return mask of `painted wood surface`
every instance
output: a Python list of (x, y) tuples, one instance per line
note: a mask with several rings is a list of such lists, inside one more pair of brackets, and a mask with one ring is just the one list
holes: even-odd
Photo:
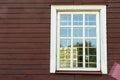
[(120, 63), (120, 0), (0, 0), (0, 80), (115, 80), (115, 79), (108, 75), (66, 75), (50, 74), (49, 70), (50, 64), (50, 8), (51, 4), (59, 4), (63, 5), (71, 4), (71, 5), (75, 4), (79, 5), (88, 4), (92, 5), (99, 4), (103, 4), (107, 5), (107, 41), (108, 57), (108, 70), (109, 72), (112, 66), (113, 66), (114, 62), (116, 62)]

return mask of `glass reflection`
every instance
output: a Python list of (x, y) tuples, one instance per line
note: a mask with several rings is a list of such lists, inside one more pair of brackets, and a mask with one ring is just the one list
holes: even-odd
[(63, 26), (70, 26), (71, 24), (71, 15), (65, 14), (61, 14), (60, 17), (60, 25)]
[(83, 25), (83, 15), (73, 15), (73, 24), (74, 26), (78, 26)]
[(82, 37), (83, 35), (83, 28), (73, 28), (73, 37)]
[(96, 15), (92, 14), (86, 14), (85, 17), (85, 25), (89, 26), (94, 25), (96, 25)]
[(85, 40), (85, 46), (88, 47), (96, 47), (96, 40)]
[(60, 47), (64, 48), (71, 47), (71, 41), (72, 40), (62, 39), (60, 41)]
[(88, 37), (96, 37), (96, 28), (85, 28), (85, 36)]
[(60, 28), (60, 37), (70, 37), (71, 35), (71, 28)]
[(70, 67), (70, 57), (71, 49), (66, 47), (67, 48), (60, 48), (60, 67), (64, 67), (65, 68)]
[(96, 48), (89, 48), (89, 55), (96, 55)]
[(73, 41), (73, 46), (76, 47), (83, 47), (83, 40), (79, 40), (75, 39)]
[(96, 63), (87, 63), (84, 65), (88, 68), (96, 68)]
[(96, 62), (96, 56), (90, 56), (89, 58), (89, 62)]

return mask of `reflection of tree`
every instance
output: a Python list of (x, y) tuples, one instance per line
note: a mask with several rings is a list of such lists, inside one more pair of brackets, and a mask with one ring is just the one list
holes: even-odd
[(74, 46), (73, 44), (73, 47), (82, 47), (83, 45), (83, 43), (81, 43), (77, 42)]
[[(87, 62), (92, 62), (96, 62), (96, 49), (94, 45), (91, 45), (93, 44), (89, 41), (85, 41), (85, 46), (87, 47), (85, 51), (86, 56), (90, 57), (88, 59), (87, 57)], [(78, 63), (78, 67), (82, 67), (81, 63), (80, 65), (79, 62), (83, 62), (83, 43), (76, 42), (78, 43), (74, 44), (74, 47), (77, 47), (77, 55)], [(94, 65), (90, 63), (89, 63), (89, 67), (96, 67), (94, 63)], [(81, 56), (82, 56), (82, 57), (81, 58)]]
[[(96, 63), (95, 65), (96, 61), (96, 49), (94, 45), (91, 45), (93, 44), (89, 41), (86, 41), (85, 44), (86, 48), (85, 49), (85, 54), (87, 55), (84, 55), (90, 57), (86, 59), (88, 60), (85, 62), (91, 62), (89, 61), (93, 62), (95, 63), (91, 63), (87, 64), (90, 65), (87, 67), (96, 67)], [(79, 67), (83, 67), (83, 63), (82, 65), (83, 61), (83, 43), (81, 43), (77, 42), (77, 43), (73, 45), (73, 53), (77, 56), (72, 59), (76, 59), (78, 61), (76, 63), (78, 64), (76, 64), (78, 68)], [(60, 45), (61, 49), (60, 47), (60, 54), (61, 58), (59, 59), (64, 60), (66, 60), (64, 61), (70, 60), (70, 56), (71, 50), (70, 46), (65, 46), (67, 47)], [(66, 64), (66, 62), (59, 65), (63, 66), (61, 65), (65, 66)]]

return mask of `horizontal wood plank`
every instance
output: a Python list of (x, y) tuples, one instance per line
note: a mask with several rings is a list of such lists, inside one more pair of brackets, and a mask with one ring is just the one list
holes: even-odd
[[(50, 14), (50, 9), (47, 9), (47, 8), (44, 9), (44, 8), (43, 9), (42, 8), (41, 9), (36, 9), (36, 8), (34, 9), (33, 8), (29, 9), (29, 8), (24, 8), (24, 9), (15, 9), (15, 8), (14, 9), (2, 8), (0, 9), (0, 14), (6, 16), (11, 14), (14, 14), (15, 15), (15, 14), (41, 14), (41, 15)], [(29, 15), (28, 18), (30, 17)], [(21, 16), (23, 18), (22, 15)], [(20, 16), (20, 15), (19, 15)], [(27, 16), (27, 15), (26, 16)], [(17, 16), (16, 16), (17, 17)], [(32, 17), (32, 16), (31, 16)], [(45, 17), (45, 16), (44, 16)], [(19, 17), (20, 18), (20, 17)], [(36, 17), (37, 18), (37, 17)]]
[(32, 9), (35, 8), (33, 9), (38, 9), (36, 8), (41, 9), (49, 9), (49, 4), (26, 4), (28, 3), (24, 4), (13, 4), (7, 3), (9, 4), (0, 4), (1, 8), (0, 6), (0, 9), (26, 9), (24, 8), (30, 9), (28, 8)]
[(31, 59), (27, 60), (24, 60), (23, 59), (21, 60), (14, 59), (14, 60), (7, 59), (9, 60), (5, 59), (7, 60), (0, 60), (0, 65), (31, 65), (29, 64), (34, 65), (39, 65), (37, 64), (42, 65), (49, 65), (49, 60), (29, 60)]
[(120, 47), (120, 43), (109, 43), (108, 46), (108, 48), (112, 49), (110, 48), (115, 49), (119, 49)]
[[(1, 17), (0, 21), (2, 19), (9, 19), (7, 20), (12, 19), (19, 19), (17, 20), (22, 19), (37, 19), (35, 20), (40, 19), (41, 19), (42, 22), (42, 18), (44, 21), (45, 19), (49, 19), (50, 18), (50, 14), (40, 13), (42, 14), (37, 13), (37, 14), (32, 13), (34, 14), (30, 14), (24, 13), (26, 14), (22, 13), (24, 14), (0, 14), (0, 19)], [(27, 8), (28, 11), (27, 12), (29, 12), (29, 10), (32, 10), (30, 9), (28, 10)], [(38, 8), (37, 10), (39, 10)], [(34, 8), (34, 10), (35, 10), (35, 9)], [(43, 12), (43, 11), (42, 10), (42, 12)], [(41, 23), (41, 22), (40, 21), (40, 23)]]
[[(16, 55), (14, 54), (18, 55), (21, 54), (21, 56), (24, 55), (22, 56), (27, 55), (31, 54), (29, 55), (33, 54), (35, 55), (38, 54), (42, 54), (40, 55), (44, 54), (42, 55), (46, 54), (44, 55), (50, 54), (50, 50), (48, 49), (0, 49), (0, 53), (1, 57), (2, 55)], [(50, 56), (45, 56), (48, 57)], [(11, 56), (11, 57), (12, 57), (13, 56)]]
[[(27, 39), (27, 38), (30, 38), (30, 39), (33, 38), (34, 39), (35, 38), (35, 41), (38, 41), (38, 39), (41, 39), (41, 41), (45, 42), (43, 40), (48, 41), (49, 39), (46, 39), (50, 37), (50, 34), (47, 33), (37, 33), (37, 34), (32, 34), (32, 33), (24, 34), (24, 33), (21, 33), (19, 34), (19, 33), (16, 34), (16, 33), (15, 34), (13, 33), (13, 34), (10, 34), (10, 33), (3, 33), (3, 34), (0, 34), (0, 38), (3, 40), (3, 39), (6, 40), (6, 39), (9, 39), (9, 40), (7, 40), (8, 43), (10, 41), (10, 39), (13, 39), (13, 40), (18, 38), (18, 40), (20, 39)], [(34, 40), (30, 42), (34, 42)], [(30, 40), (27, 41), (28, 43)], [(37, 39), (37, 38), (39, 38)], [(37, 39), (37, 40), (36, 39)], [(16, 41), (15, 41), (16, 42)], [(19, 41), (18, 41), (19, 42)], [(20, 42), (21, 42), (21, 41)], [(24, 42), (24, 41), (23, 42)]]
[(5, 75), (5, 74), (10, 75), (10, 74), (13, 75), (23, 75), (28, 74), (29, 75), (36, 74), (37, 76), (37, 74), (41, 75), (39, 74), (45, 75), (49, 74), (49, 70), (0, 70), (0, 74)]
[(119, 19), (113, 18), (115, 19), (108, 19), (107, 23), (110, 24), (120, 24), (120, 17)]
[(52, 3), (62, 3), (60, 2), (67, 3), (73, 3), (74, 0), (51, 0)]
[(48, 19), (0, 19), (0, 24), (8, 24), (6, 23), (11, 24), (15, 24), (13, 23), (18, 24), (28, 24), (26, 23), (30, 24), (28, 23), (33, 24), (49, 24), (50, 22), (50, 20)]
[(120, 8), (120, 3), (109, 3), (108, 6), (110, 8)]
[(87, 3), (92, 3), (90, 2), (95, 3), (101, 3), (99, 2), (105, 3), (107, 1), (105, 0), (88, 0), (90, 1), (86, 0), (82, 0), (82, 2)]
[(28, 0), (30, 1), (26, 0), (9, 0), (3, 1), (5, 0), (0, 0), (0, 3), (49, 3), (51, 1), (49, 0)]
[(120, 2), (120, 0), (107, 0), (112, 3), (115, 2)]
[(0, 43), (49, 43), (50, 41), (48, 36), (48, 38), (44, 38), (40, 37), (42, 38), (0, 38)]
[(20, 80), (37, 80), (35, 79), (39, 80), (43, 80), (46, 79), (44, 80), (51, 79), (50, 75), (24, 75), (26, 74), (18, 75), (14, 75), (10, 74), (12, 75), (8, 74), (7, 76), (5, 75), (1, 75), (0, 78), (2, 80), (17, 80), (15, 79)]
[(49, 49), (50, 48), (50, 44), (48, 43), (1, 43), (0, 46), (1, 49)]
[(38, 28), (36, 29), (41, 28), (46, 28), (50, 29), (50, 24), (45, 24), (41, 23), (43, 24), (18, 24), (20, 25), (16, 24), (8, 24), (10, 25), (6, 24), (0, 24), (0, 30), (1, 28), (8, 29), (25, 29), (25, 28), (29, 29), (33, 28), (31, 29), (35, 28), (34, 29)]
[(40, 34), (45, 33), (49, 34), (50, 33), (50, 29), (48, 28), (43, 28), (39, 29), (33, 28), (23, 29), (25, 28), (21, 29), (17, 28), (19, 29), (0, 29), (0, 35), (1, 33), (4, 34), (8, 33), (7, 34), (9, 33), (13, 34), (14, 33), (20, 33), (18, 34), (23, 33), (21, 34), (26, 33), (30, 33), (31, 35), (31, 33), (35, 34), (38, 33), (38, 34), (42, 33)]
[(8, 60), (6, 59), (15, 60), (13, 59), (18, 60), (31, 60), (29, 59), (34, 60), (41, 60), (39, 59), (44, 60), (49, 60), (50, 56), (49, 53), (45, 53), (47, 54), (40, 52), (38, 54), (34, 53), (30, 54), (28, 53), (27, 55), (24, 51), (24, 54), (9, 54), (11, 53), (7, 54), (2, 54), (4, 53), (0, 54), (0, 60), (6, 60), (4, 59)]
[(0, 65), (0, 71), (1, 69), (4, 70), (39, 70), (43, 69), (41, 70), (48, 69), (49, 69), (49, 65), (34, 65), (36, 64), (32, 65), (28, 65), (30, 64), (24, 65), (9, 65), (5, 64), (7, 65)]
[(119, 14), (120, 13), (120, 9), (118, 8), (108, 8), (107, 10), (108, 14), (106, 14), (110, 16), (108, 17), (112, 17), (112, 13), (114, 15), (115, 14)]

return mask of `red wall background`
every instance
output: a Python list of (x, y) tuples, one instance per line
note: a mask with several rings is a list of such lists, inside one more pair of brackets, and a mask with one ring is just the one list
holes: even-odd
[(103, 4), (107, 5), (107, 34), (108, 64), (108, 71), (110, 71), (112, 66), (115, 62), (120, 63), (120, 0), (0, 0), (0, 80), (115, 80), (115, 79), (108, 75), (64, 75), (50, 74), (49, 70), (50, 68), (50, 10), (51, 4), (55, 4), (68, 5), (66, 4), (77, 5), (89, 4), (93, 5), (98, 4)]

